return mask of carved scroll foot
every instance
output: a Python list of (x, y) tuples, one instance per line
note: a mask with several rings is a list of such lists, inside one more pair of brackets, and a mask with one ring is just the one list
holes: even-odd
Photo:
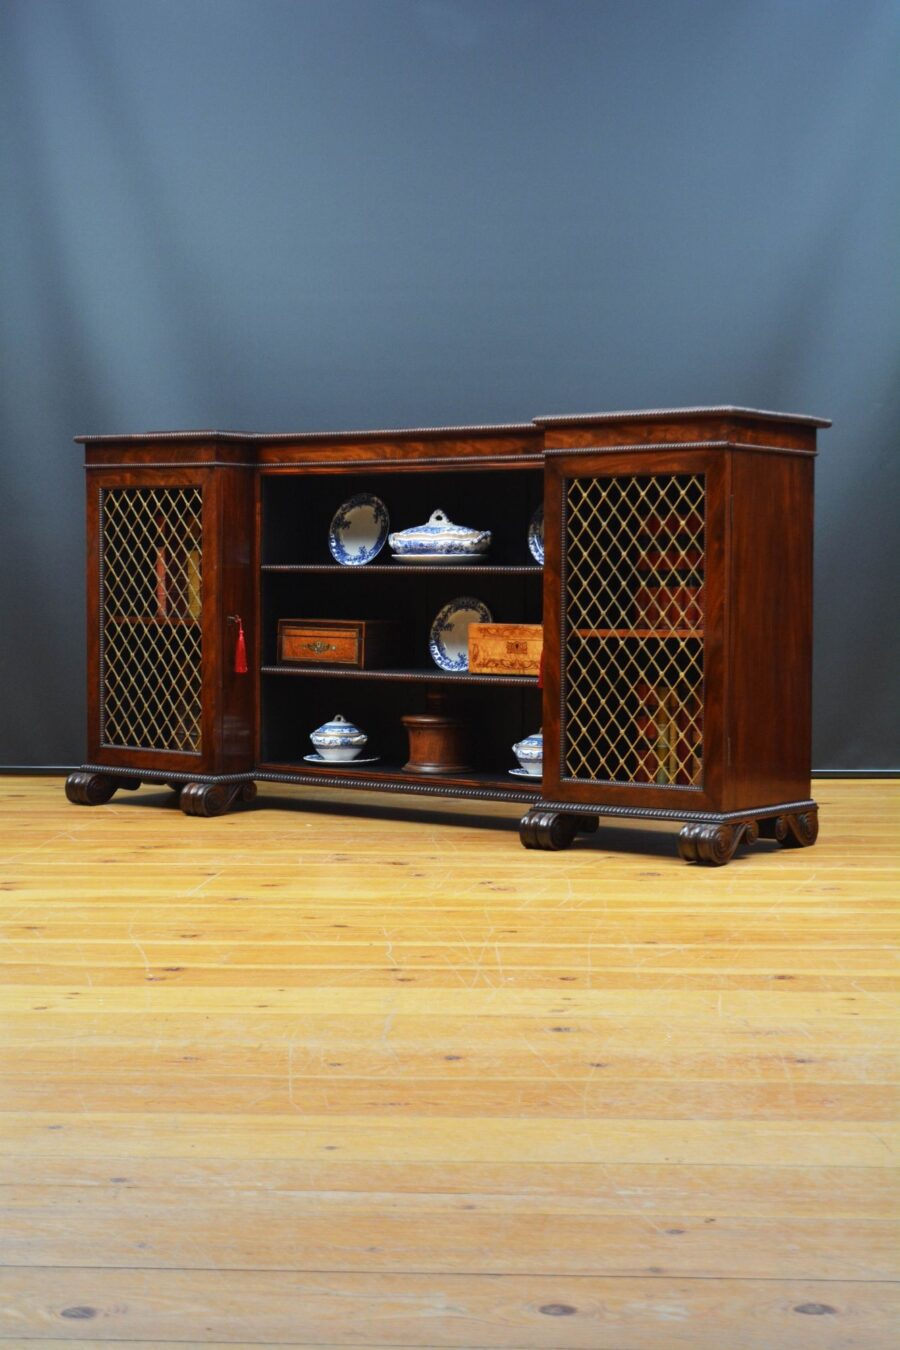
[(683, 860), (711, 866), (722, 866), (730, 862), (742, 843), (753, 845), (759, 837), (759, 827), (757, 821), (751, 820), (734, 825), (697, 823), (687, 824), (682, 828), (678, 842), (678, 852)]
[(531, 808), (521, 820), (519, 829), (521, 842), (525, 848), (553, 851), (559, 851), (570, 846), (578, 832), (578, 824), (580, 817), (563, 813)]
[(250, 802), (256, 797), (256, 784), (251, 782), (218, 784), (188, 783), (181, 788), (179, 804), (184, 814), (211, 817), (223, 815), (238, 802)]
[(141, 786), (140, 779), (124, 778), (115, 778), (102, 774), (78, 770), (70, 774), (66, 780), (65, 791), (68, 799), (71, 803), (92, 806), (103, 804), (109, 801), (118, 789), (135, 790)]
[(765, 837), (773, 838), (783, 847), (791, 848), (808, 847), (815, 843), (818, 835), (818, 809), (812, 808), (805, 812), (784, 814), (762, 823)]

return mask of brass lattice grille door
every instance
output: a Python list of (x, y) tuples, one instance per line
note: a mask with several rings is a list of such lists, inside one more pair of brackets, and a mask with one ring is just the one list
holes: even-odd
[(577, 783), (702, 788), (704, 779), (704, 622), (707, 543), (707, 483), (702, 471), (570, 477), (564, 481), (563, 665), (561, 779)]
[(196, 754), (201, 753), (202, 566), (201, 487), (106, 488), (101, 497), (102, 584), (101, 713), (102, 742), (105, 746)]

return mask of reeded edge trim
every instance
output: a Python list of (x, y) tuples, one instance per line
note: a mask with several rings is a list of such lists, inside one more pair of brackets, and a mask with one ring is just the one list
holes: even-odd
[(445, 785), (392, 782), (378, 783), (315, 773), (292, 774), (257, 771), (228, 775), (185, 774), (175, 771), (159, 771), (86, 764), (79, 767), (81, 771), (154, 782), (178, 781), (222, 784), (254, 781), (360, 790), (380, 793), (385, 792), (526, 804), (531, 809), (549, 810), (567, 814), (725, 824), (817, 809), (817, 803), (810, 799), (792, 802), (771, 804), (724, 813), (631, 806), (627, 807), (553, 801), (529, 796), (525, 792), (483, 788), (455, 788)]
[(99, 444), (130, 443), (161, 441), (208, 441), (213, 440), (235, 442), (245, 442), (253, 439), (253, 433), (195, 429), (191, 430), (150, 431), (138, 433), (108, 434), (79, 434), (72, 438), (74, 442), (80, 444)]
[(173, 441), (219, 440), (232, 442), (275, 443), (280, 441), (331, 442), (346, 440), (373, 440), (387, 437), (404, 438), (456, 435), (489, 435), (497, 433), (536, 434), (536, 423), (530, 422), (517, 424), (491, 424), (350, 430), (255, 433), (213, 430), (189, 430), (97, 435), (83, 434), (72, 438), (79, 444), (129, 443), (164, 440)]
[(127, 767), (91, 763), (78, 766), (80, 771), (117, 777), (138, 778), (143, 781), (164, 783), (172, 781), (197, 782), (208, 784), (226, 784), (252, 781), (258, 777), (254, 772), (244, 772), (239, 774), (213, 775), (176, 769), (156, 770), (133, 766)]
[(734, 440), (654, 441), (634, 443), (618, 443), (614, 445), (596, 445), (548, 448), (543, 452), (545, 458), (575, 455), (608, 455), (683, 450), (732, 450), (768, 454), (775, 454), (808, 458), (817, 456), (819, 452), (815, 449), (750, 443)]
[(306, 471), (314, 469), (338, 473), (351, 469), (360, 468), (369, 471), (388, 471), (392, 472), (413, 471), (424, 466), (465, 466), (472, 470), (482, 470), (522, 463), (532, 464), (538, 469), (543, 463), (546, 453), (542, 450), (531, 452), (503, 452), (489, 455), (437, 456), (425, 456), (413, 458), (390, 458), (351, 460), (258, 460), (257, 466), (261, 474), (284, 470)]
[[(359, 573), (375, 574), (416, 575), (440, 574), (445, 575), (542, 575), (543, 569), (539, 564), (426, 564), (405, 565), (393, 563), (389, 564), (366, 564), (358, 569)], [(264, 573), (320, 573), (335, 574), (349, 570), (346, 566), (339, 564), (260, 564), (260, 571)]]
[(226, 468), (231, 469), (257, 469), (256, 461), (223, 461), (219, 460), (197, 461), (171, 460), (150, 462), (133, 460), (125, 462), (104, 461), (84, 464), (86, 471), (109, 471), (119, 469), (160, 469), (169, 470)]
[(336, 667), (323, 662), (306, 665), (261, 665), (260, 674), (297, 677), (327, 677), (383, 680), (399, 682), (440, 682), (503, 687), (538, 688), (538, 676), (520, 676), (471, 673), (464, 671), (448, 671), (435, 666), (434, 671), (424, 671), (386, 670)]
[(591, 413), (572, 415), (544, 415), (533, 419), (535, 425), (540, 427), (597, 424), (639, 419), (663, 419), (680, 416), (717, 415), (751, 417), (758, 420), (801, 423), (805, 425), (827, 428), (833, 424), (830, 420), (797, 413), (783, 413), (731, 405), (707, 406)]

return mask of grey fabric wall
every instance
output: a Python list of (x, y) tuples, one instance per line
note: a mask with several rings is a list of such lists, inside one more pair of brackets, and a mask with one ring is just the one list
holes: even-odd
[(897, 101), (900, 6), (892, 0), (20, 0), (4, 0), (0, 38), (3, 266), (0, 764), (76, 763), (83, 754), (83, 491), (77, 433), (208, 426), (261, 430), (516, 420), (542, 413), (725, 402), (832, 416), (818, 465), (815, 765), (821, 768), (891, 767), (900, 761), (893, 674), (899, 663), (895, 596), (900, 322), (897, 287), (898, 209)]

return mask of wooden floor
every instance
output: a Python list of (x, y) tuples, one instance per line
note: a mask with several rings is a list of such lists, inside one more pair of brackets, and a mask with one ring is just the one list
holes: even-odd
[(145, 1346), (538, 1347), (608, 1350), (772, 1350), (897, 1346), (896, 959), (900, 782), (820, 782), (821, 842), (806, 851), (761, 844), (721, 870), (687, 866), (675, 857), (673, 828), (609, 828), (555, 856), (520, 848), (514, 807), (424, 809), (403, 800), (262, 788), (256, 805), (215, 821), (182, 816), (170, 792), (150, 787), (90, 810), (65, 803), (60, 779), (3, 778), (0, 792), (0, 1346)]

